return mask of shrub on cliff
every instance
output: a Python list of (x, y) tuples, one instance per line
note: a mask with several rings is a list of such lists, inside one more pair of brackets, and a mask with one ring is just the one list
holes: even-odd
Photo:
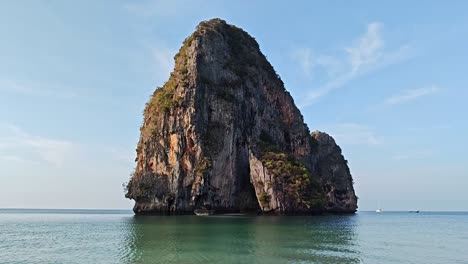
[(314, 178), (307, 168), (297, 160), (283, 152), (279, 151), (277, 147), (272, 146), (263, 141), (262, 145), (263, 149), (261, 156), (261, 160), (264, 165), (269, 171), (271, 173), (275, 175), (275, 188), (278, 194), (278, 198), (285, 203), (293, 205), (295, 207), (303, 207), (311, 209), (324, 207), (325, 202), (325, 198), (320, 186), (315, 176)]

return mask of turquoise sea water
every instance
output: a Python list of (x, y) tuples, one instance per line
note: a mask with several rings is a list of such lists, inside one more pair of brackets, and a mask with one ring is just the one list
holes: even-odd
[(28, 210), (0, 209), (0, 263), (468, 263), (468, 213), (450, 213), (422, 212), (418, 214), (405, 212), (386, 212), (379, 214), (372, 212), (359, 212), (355, 215), (342, 216), (284, 217), (274, 217), (212, 216), (208, 217), (186, 216), (133, 216), (130, 211), (57, 210)]

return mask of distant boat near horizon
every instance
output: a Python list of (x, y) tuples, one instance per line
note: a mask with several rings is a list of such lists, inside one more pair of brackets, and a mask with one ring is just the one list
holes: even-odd
[(374, 211), (377, 213), (382, 213), (383, 211), (381, 207), (380, 199), (377, 204), (377, 209)]

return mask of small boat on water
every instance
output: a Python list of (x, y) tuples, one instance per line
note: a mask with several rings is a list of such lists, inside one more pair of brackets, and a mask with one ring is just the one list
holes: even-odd
[(210, 210), (203, 208), (202, 209), (198, 209), (194, 210), (194, 213), (198, 216), (207, 216), (212, 215), (214, 214), (214, 210)]
[(421, 211), (418, 210), (416, 211), (409, 211), (409, 213), (419, 213)]
[(383, 211), (380, 204), (380, 202), (379, 200), (377, 207), (378, 209), (375, 210), (376, 213), (382, 213)]

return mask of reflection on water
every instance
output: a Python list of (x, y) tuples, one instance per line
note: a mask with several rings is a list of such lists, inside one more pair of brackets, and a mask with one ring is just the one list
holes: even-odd
[(264, 263), (305, 263), (309, 262), (332, 263), (356, 263), (360, 261), (355, 243), (355, 216), (292, 217), (254, 217), (214, 216), (210, 217), (180, 216), (173, 217), (167, 216), (136, 216), (129, 220), (129, 233), (124, 258), (124, 262), (131, 263)]
[(231, 217), (213, 216), (208, 217), (186, 216), (154, 216), (135, 217), (129, 212), (66, 210), (23, 210), (19, 211), (0, 209), (0, 263), (33, 263), (113, 263), (265, 263), (448, 263), (467, 263), (468, 255), (468, 213), (428, 213), (410, 214), (406, 212), (390, 213), (361, 212), (350, 216), (278, 217)]

